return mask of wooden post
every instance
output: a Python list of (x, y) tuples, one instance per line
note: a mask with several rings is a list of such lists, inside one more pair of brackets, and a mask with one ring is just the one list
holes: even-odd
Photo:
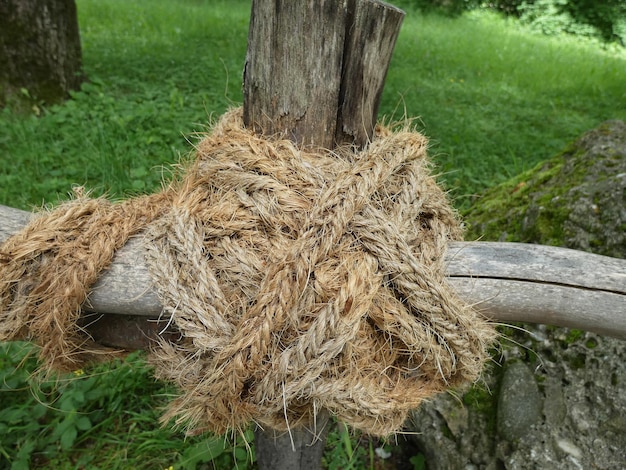
[(378, 0), (253, 0), (246, 60), (244, 71), (244, 123), (264, 135), (280, 135), (300, 144), (332, 149), (338, 145), (353, 144), (362, 148), (372, 136), (385, 78), (404, 14), (401, 10)]
[(314, 469), (320, 468), (325, 446), (326, 439), (329, 429), (329, 413), (325, 410), (321, 410), (316, 417), (316, 422), (312, 424), (311, 428), (294, 428), (286, 432), (280, 432), (270, 429), (255, 429), (255, 446), (258, 468), (271, 470)]
[[(301, 145), (332, 149), (340, 145), (351, 145), (357, 148), (364, 147), (373, 135), (379, 103), (391, 57), (404, 15), (403, 11), (378, 0), (253, 0), (244, 75), (244, 124), (264, 135), (286, 137)], [(257, 429), (255, 433), (256, 449), (259, 468), (276, 470), (311, 469), (320, 468), (328, 425), (328, 414), (324, 412), (317, 415), (314, 429), (295, 428), (286, 433)]]

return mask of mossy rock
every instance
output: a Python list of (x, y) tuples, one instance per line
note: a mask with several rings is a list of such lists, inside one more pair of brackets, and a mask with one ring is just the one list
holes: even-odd
[(617, 120), (605, 122), (566, 147), (560, 154), (511, 180), (488, 191), (464, 214), (469, 226), (466, 240), (479, 239), (487, 241), (514, 241), (567, 247), (615, 257), (626, 257), (626, 122)]
[[(626, 342), (588, 332), (545, 325), (518, 324), (509, 326), (499, 325), (500, 343), (485, 371), (484, 381), (460, 392), (461, 401), (446, 393), (436, 397), (413, 414), (414, 420), (410, 429), (431, 470), (455, 468), (613, 468), (623, 461), (623, 450), (626, 446), (625, 420), (614, 417), (626, 416)], [(464, 216), (470, 227), (466, 239), (498, 240), (558, 245), (619, 257), (626, 257), (626, 122), (607, 121), (566, 147), (560, 154), (512, 180), (486, 192)]]

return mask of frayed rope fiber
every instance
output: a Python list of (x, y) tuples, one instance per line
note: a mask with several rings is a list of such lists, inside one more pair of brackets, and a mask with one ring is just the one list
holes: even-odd
[(197, 148), (197, 156), (182, 178), (161, 193), (114, 204), (101, 199), (79, 198), (35, 219), (33, 223), (3, 246), (0, 257), (0, 340), (33, 337), (42, 347), (42, 356), (57, 366), (73, 367), (104, 352), (76, 325), (89, 288), (129, 236), (144, 232), (146, 258), (159, 298), (184, 338), (176, 344), (162, 340), (151, 354), (157, 377), (176, 383), (182, 394), (171, 402), (163, 419), (194, 429), (218, 432), (245, 427), (250, 420), (275, 429), (311, 424), (316, 411), (327, 409), (345, 423), (377, 436), (399, 431), (409, 411), (437, 392), (478, 378), (495, 334), (492, 325), (457, 298), (446, 283), (444, 257), (448, 241), (461, 239), (459, 220), (429, 170), (425, 137), (410, 131), (393, 132), (381, 126), (366, 150), (309, 151), (297, 148), (291, 141), (259, 137), (243, 127), (240, 109), (227, 112)]

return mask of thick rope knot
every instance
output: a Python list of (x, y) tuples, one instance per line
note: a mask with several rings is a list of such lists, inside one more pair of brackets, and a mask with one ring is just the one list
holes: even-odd
[(184, 345), (163, 347), (155, 356), (160, 376), (176, 382), (187, 393), (173, 403), (167, 416), (218, 430), (244, 425), (251, 420), (278, 429), (312, 419), (316, 409), (326, 408), (351, 425), (379, 435), (398, 430), (409, 411), (431, 394), (478, 376), (492, 332), (483, 319), (453, 296), (445, 285), (443, 257), (448, 241), (461, 237), (458, 222), (443, 193), (429, 174), (425, 138), (413, 132), (391, 133), (384, 128), (364, 152), (309, 152), (297, 148), (288, 140), (267, 140), (244, 129), (238, 111), (227, 114), (197, 149), (198, 156), (175, 199), (171, 212), (148, 229), (148, 259), (161, 297), (187, 341)]
[[(171, 403), (165, 418), (192, 427), (222, 432), (229, 428), (243, 428), (251, 419), (264, 426), (280, 429), (311, 422), (317, 410), (326, 408), (348, 424), (382, 436), (400, 429), (409, 411), (426, 398), (449, 387), (478, 379), (494, 331), (482, 317), (455, 297), (445, 282), (444, 256), (448, 241), (461, 238), (457, 217), (429, 171), (425, 138), (415, 132), (380, 129), (366, 150), (310, 151), (297, 148), (288, 140), (262, 138), (243, 128), (240, 110), (228, 112), (198, 146), (197, 157), (181, 180), (159, 198), (159, 210), (152, 209), (144, 224), (146, 257), (160, 300), (184, 339), (176, 345), (163, 340), (152, 355), (158, 377), (175, 382), (183, 393)], [(3, 311), (15, 298), (2, 302)]]

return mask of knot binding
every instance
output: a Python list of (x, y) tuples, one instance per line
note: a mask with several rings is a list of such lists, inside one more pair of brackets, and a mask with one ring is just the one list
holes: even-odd
[[(150, 355), (158, 377), (176, 383), (182, 394), (171, 402), (164, 418), (190, 428), (217, 432), (244, 427), (251, 421), (277, 429), (312, 423), (315, 413), (324, 407), (348, 424), (374, 435), (385, 435), (399, 430), (409, 411), (437, 392), (478, 378), (494, 335), (493, 326), (455, 296), (446, 283), (443, 261), (448, 242), (462, 237), (459, 222), (445, 195), (430, 174), (426, 139), (418, 133), (378, 127), (375, 139), (361, 152), (343, 148), (335, 151), (299, 149), (288, 140), (264, 138), (243, 128), (240, 109), (228, 112), (197, 147), (196, 157), (181, 179), (161, 193), (116, 204), (82, 198), (41, 217), (4, 246), (0, 275), (11, 280), (1, 292), (0, 337), (7, 339), (30, 333), (57, 364), (91, 358), (98, 349), (75, 325), (88, 288), (128, 236), (145, 231), (145, 254), (158, 296), (183, 338), (176, 344), (162, 340)], [(99, 262), (60, 305), (61, 285), (83, 275), (94, 257)], [(42, 233), (56, 219), (66, 220), (58, 230), (65, 235), (71, 226), (89, 227), (79, 237)], [(62, 277), (54, 287), (34, 278), (48, 271)], [(106, 252), (95, 249), (93, 239), (109, 241)], [(74, 254), (71, 262), (61, 258), (68, 250)], [(58, 346), (59, 334), (68, 341)], [(114, 219), (123, 219), (121, 230)]]

